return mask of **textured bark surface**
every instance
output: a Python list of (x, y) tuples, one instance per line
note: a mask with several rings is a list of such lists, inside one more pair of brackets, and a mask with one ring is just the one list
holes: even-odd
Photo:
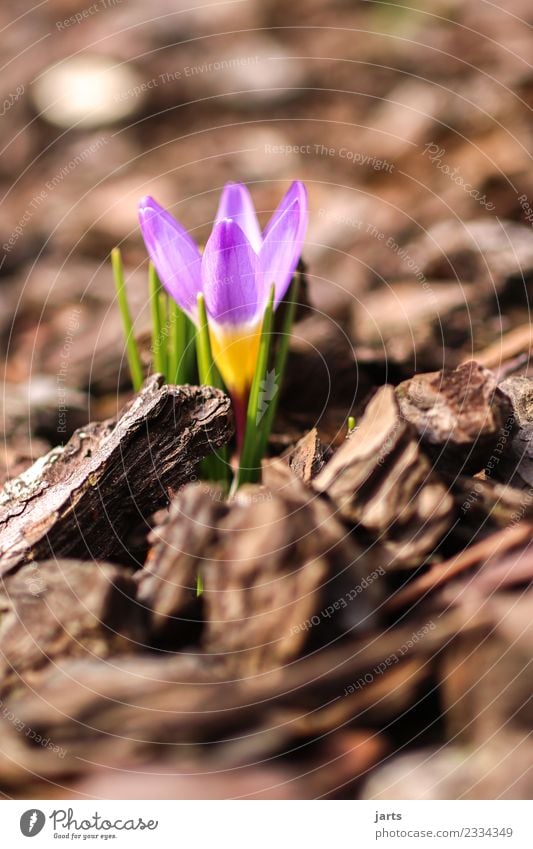
[(315, 427), (299, 440), (294, 448), (289, 454), (289, 465), (294, 474), (305, 483), (309, 483), (320, 471), (323, 467), (330, 452), (327, 449), (321, 442), (316, 428)]
[(416, 429), (424, 445), (438, 465), (450, 473), (479, 471), (486, 463), (491, 451), (497, 447), (499, 438), (504, 430), (503, 437), (509, 436), (512, 427), (510, 406), (504, 393), (499, 390), (494, 374), (474, 361), (463, 364), (456, 369), (417, 375), (399, 385), (396, 390), (402, 414)]
[(497, 478), (510, 483), (514, 486), (525, 489), (533, 487), (533, 378), (521, 376), (516, 376), (505, 379), (499, 387), (509, 400), (512, 410), (514, 427), (507, 450), (503, 455), (494, 473)]
[(87, 658), (104, 657), (134, 650), (143, 636), (142, 608), (134, 602), (136, 587), (127, 569), (114, 564), (68, 560), (51, 560), (24, 565), (16, 574), (5, 577), (0, 588), (0, 689), (10, 689), (19, 674), (31, 679), (31, 674), (61, 658), (77, 656)]
[(63, 448), (54, 449), (18, 478), (8, 482), (0, 496), (0, 573), (4, 574), (29, 561), (55, 556), (77, 556), (100, 559), (114, 558), (127, 559), (128, 547), (126, 539), (133, 526), (142, 525), (155, 510), (167, 503), (170, 494), (194, 475), (198, 462), (212, 450), (226, 443), (232, 434), (232, 417), (229, 398), (209, 387), (178, 387), (163, 385), (160, 377), (154, 375), (117, 420), (93, 424), (78, 430)]
[(217, 542), (200, 568), (204, 587), (203, 603), (206, 616), (206, 626), (202, 642), (207, 651), (223, 654), (226, 664), (240, 674), (254, 674), (266, 669), (280, 666), (298, 656), (310, 639), (315, 645), (325, 640), (325, 634), (358, 633), (372, 628), (377, 621), (376, 610), (383, 595), (384, 555), (379, 546), (367, 550), (339, 523), (331, 506), (308, 490), (292, 476), (281, 488), (248, 487), (241, 492), (238, 501), (218, 524)]
[[(111, 660), (67, 659), (53, 666), (34, 682), (33, 691), (21, 688), (8, 702), (9, 710), (24, 728), (31, 728), (65, 752), (63, 757), (55, 757), (30, 744), (6, 719), (0, 719), (0, 747), (15, 758), (0, 760), (0, 782), (12, 788), (26, 780), (26, 770), (37, 769), (48, 780), (69, 774), (72, 788), (95, 772), (89, 764), (107, 765), (136, 774), (136, 763), (149, 764), (157, 745), (157, 757), (180, 773), (192, 763), (192, 771), (249, 766), (284, 749), (325, 735), (313, 745), (318, 762), (330, 750), (327, 732), (361, 715), (366, 722), (386, 721), (407, 706), (430, 680), (434, 667), (433, 655), (448, 642), (459, 620), (455, 614), (425, 626), (415, 634), (410, 626), (400, 627), (354, 645), (334, 645), (278, 669), (257, 675), (244, 675), (237, 680), (213, 656), (191, 652), (165, 657), (151, 655), (117, 656)], [(371, 764), (384, 751), (382, 743), (363, 757)], [(323, 786), (334, 787), (339, 774), (333, 766)], [(357, 778), (354, 760), (350, 780)], [(468, 630), (480, 631), (476, 622)], [(312, 794), (312, 784), (304, 791)]]
[(453, 500), (446, 485), (432, 468), (430, 461), (420, 448), (418, 436), (413, 426), (402, 418), (393, 387), (382, 387), (369, 404), (360, 423), (313, 482), (316, 492), (327, 493), (347, 521), (360, 524), (369, 532), (381, 539), (394, 557), (389, 568), (408, 565), (420, 560), (436, 546), (451, 523), (453, 515)]
[[(147, 608), (153, 633), (172, 640), (189, 639), (220, 658), (220, 663), (243, 675), (278, 666), (298, 655), (310, 637), (317, 644), (326, 632), (353, 633), (371, 628), (376, 622), (376, 609), (383, 596), (386, 555), (378, 545), (367, 551), (339, 522), (327, 502), (316, 497), (287, 470), (271, 477), (278, 487), (250, 485), (241, 489), (233, 502), (222, 503), (220, 490), (199, 483), (185, 487), (175, 500), (165, 521), (150, 534), (153, 543), (145, 567), (136, 574), (140, 599)], [(197, 598), (197, 579), (202, 587), (201, 608)]]
[[(42, 458), (0, 501), (0, 651), (0, 797), (73, 799), (128, 798), (361, 798), (413, 798), (533, 798), (531, 688), (533, 557), (533, 224), (531, 0), (404, 3), (337, 0), (246, 0), (214, 3), (171, 0), (0, 2), (2, 45), (0, 257), (0, 485)], [(108, 422), (132, 394), (121, 317), (108, 259), (115, 245), (122, 251), (128, 300), (144, 373), (151, 374), (154, 355), (176, 342), (173, 310), (153, 335), (145, 243), (135, 207), (147, 191), (180, 222), (200, 247), (209, 241), (223, 186), (230, 180), (248, 185), (262, 234), (292, 179), (305, 183), (310, 205), (296, 318), (287, 341), (283, 300), (276, 311), (271, 342), (278, 401), (261, 483), (226, 498), (194, 461), (207, 448), (194, 423), (220, 403), (205, 390), (153, 389), (127, 424)], [(255, 287), (235, 269), (219, 275), (218, 308)], [(81, 114), (71, 84), (79, 71), (94, 102)], [(274, 361), (283, 339), (290, 344), (283, 376)], [(99, 66), (110, 58), (109, 78), (98, 86)], [(516, 420), (509, 434), (503, 392)], [(258, 297), (271, 282), (254, 275)], [(212, 427), (231, 430), (225, 411)], [(66, 448), (44, 455), (83, 427)], [(260, 390), (265, 402), (275, 389), (269, 380)], [(51, 66), (56, 82), (43, 92)], [(358, 425), (347, 438), (348, 416)], [(239, 845), (239, 820), (231, 839)]]
[(153, 637), (169, 631), (175, 640), (184, 631), (194, 630), (200, 619), (196, 596), (197, 578), (201, 565), (206, 557), (216, 536), (219, 519), (227, 513), (228, 508), (224, 502), (223, 491), (218, 487), (199, 483), (186, 486), (172, 502), (169, 512), (150, 534), (149, 541), (151, 545), (145, 565), (135, 576), (139, 589), (139, 600), (145, 605), (149, 618), (149, 627)]
[[(318, 435), (311, 430), (283, 459), (269, 459), (264, 463), (263, 485), (247, 485), (227, 499), (217, 485), (187, 481), (208, 444), (227, 439), (232, 427), (226, 399), (211, 389), (161, 387), (155, 378), (117, 420), (89, 426), (3, 491), (6, 531), (17, 521), (25, 554), (5, 570), (0, 597), (1, 710), (0, 715), (0, 784), (10, 795), (27, 795), (37, 773), (40, 791), (56, 783), (76, 793), (114, 796), (105, 772), (109, 767), (129, 775), (120, 792), (145, 797), (142, 775), (154, 773), (155, 795), (272, 797), (270, 782), (291, 781), (282, 797), (306, 798), (334, 791), (341, 783), (353, 787), (361, 774), (386, 756), (392, 734), (366, 732), (360, 727), (395, 728), (432, 728), (440, 723), (441, 705), (435, 698), (435, 682), (444, 673), (450, 720), (470, 716), (464, 737), (438, 757), (457, 755), (511, 714), (524, 723), (524, 650), (509, 630), (489, 642), (483, 662), (494, 665), (499, 653), (511, 652), (510, 674), (502, 673), (508, 695), (492, 704), (486, 723), (476, 726), (480, 706), (498, 686), (495, 673), (470, 702), (462, 669), (477, 645), (483, 645), (506, 615), (500, 605), (486, 605), (486, 594), (531, 581), (531, 506), (528, 494), (488, 479), (465, 475), (451, 481), (434, 469), (418, 430), (401, 415), (396, 391), (386, 385), (372, 398), (358, 424), (325, 465)], [(138, 571), (94, 558), (96, 549), (129, 563), (133, 538), (146, 540), (148, 555)], [(288, 752), (296, 753), (280, 774), (256, 765)], [(79, 560), (58, 559), (68, 535), (71, 548), (89, 541)], [(453, 554), (443, 560), (438, 547), (455, 518)], [(50, 504), (56, 505), (50, 531), (31, 524)], [(388, 772), (378, 768), (366, 792), (379, 796)], [(229, 776), (224, 790), (205, 772), (222, 770)], [(486, 409), (483, 384), (478, 385), (474, 409)], [(311, 774), (298, 752), (313, 749)], [(53, 547), (57, 559), (41, 561), (37, 553)], [(186, 771), (192, 783), (185, 787), (178, 775)], [(501, 751), (497, 737), (491, 756)]]

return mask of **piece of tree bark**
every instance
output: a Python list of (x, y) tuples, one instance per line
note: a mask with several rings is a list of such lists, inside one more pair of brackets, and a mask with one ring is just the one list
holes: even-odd
[[(232, 500), (223, 504), (220, 489), (203, 484), (192, 484), (179, 492), (163, 524), (151, 533), (153, 545), (144, 568), (137, 573), (139, 597), (148, 610), (152, 635), (162, 635), (179, 644), (183, 636), (214, 653), (238, 674), (274, 667), (298, 655), (309, 638), (317, 644), (324, 633), (355, 633), (374, 624), (376, 607), (383, 596), (384, 553), (378, 545), (365, 550), (337, 520), (330, 505), (309, 491), (281, 460), (268, 463), (270, 486), (243, 486)], [(195, 594), (198, 575), (202, 584), (201, 609)]]
[(529, 359), (531, 350), (533, 343), (533, 328), (529, 322), (513, 329), (499, 337), (496, 341), (492, 342), (483, 349), (476, 352), (474, 359), (483, 366), (492, 369), (500, 369), (505, 363), (522, 355), (526, 355), (526, 360)]
[(524, 520), (533, 521), (533, 495), (531, 491), (514, 487), (483, 476), (465, 476), (459, 475), (450, 480), (456, 502), (458, 519), (454, 528), (454, 547), (468, 549), (473, 543), (509, 526), (515, 526)]
[(66, 560), (50, 560), (26, 564), (14, 574), (5, 576), (0, 585), (0, 687), (4, 690), (9, 687), (13, 678), (23, 674), (28, 681), (28, 675), (61, 658), (72, 657), (105, 657), (137, 649), (144, 636), (141, 607), (134, 601), (136, 586), (125, 567), (107, 563)]
[[(449, 473), (478, 471), (490, 461), (492, 452), (497, 446), (502, 432), (505, 439), (511, 432), (512, 424), (508, 422), (511, 411), (506, 396), (499, 390), (494, 374), (472, 360), (454, 369), (416, 375), (398, 386), (396, 392), (402, 414), (416, 429), (426, 449), (431, 455), (437, 465)], [(493, 462), (499, 461), (495, 455)]]
[(442, 692), (443, 706), (452, 737), (476, 745), (482, 745), (505, 729), (519, 731), (530, 729), (533, 722), (533, 700), (531, 696), (531, 660), (533, 649), (533, 596), (531, 592), (519, 593), (505, 592), (492, 595), (479, 594), (477, 590), (465, 588), (460, 609), (465, 623), (477, 619), (486, 619), (487, 625), (485, 640), (471, 633), (467, 638), (453, 640), (444, 650), (442, 660)]
[(0, 574), (4, 574), (31, 560), (45, 559), (51, 556), (72, 556), (87, 559), (129, 559), (127, 535), (167, 502), (170, 494), (193, 477), (199, 461), (209, 453), (229, 441), (233, 426), (229, 398), (211, 387), (176, 386), (162, 385), (162, 377), (157, 375), (148, 380), (141, 391), (116, 420), (93, 424), (78, 430), (64, 447), (54, 449), (17, 479), (9, 481), (0, 495)]
[(360, 523), (368, 532), (382, 540), (393, 556), (388, 568), (399, 568), (419, 564), (438, 543), (450, 525), (453, 517), (453, 499), (445, 484), (433, 470), (430, 461), (420, 449), (418, 436), (412, 425), (402, 418), (393, 388), (385, 385), (376, 394), (367, 407), (358, 427), (354, 430), (313, 482), (316, 491), (328, 495), (346, 520), (355, 524)]
[(496, 592), (521, 585), (525, 587), (533, 583), (533, 542), (529, 541), (523, 548), (513, 551), (506, 556), (502, 555), (490, 558), (483, 569), (478, 572), (470, 583), (470, 587), (486, 598), (492, 595)]
[(289, 451), (287, 456), (290, 467), (294, 474), (305, 483), (309, 483), (320, 471), (324, 465), (327, 454), (328, 453), (326, 447), (322, 445), (316, 428), (313, 428), (299, 440), (295, 446)]
[(533, 487), (533, 379), (525, 376), (514, 376), (506, 379), (500, 385), (500, 389), (508, 399), (511, 406), (514, 428), (503, 455), (500, 461), (494, 469), (493, 474), (497, 479), (508, 482), (513, 486), (524, 489)]
[(204, 587), (203, 602), (206, 620), (202, 643), (206, 650), (220, 654), (237, 675), (255, 674), (281, 665), (298, 656), (309, 639), (320, 643), (325, 633), (357, 632), (372, 627), (376, 622), (375, 611), (382, 597), (384, 572), (378, 550), (366, 551), (355, 539), (351, 540), (327, 503), (315, 497), (293, 476), (290, 482), (277, 492), (264, 487), (244, 487), (237, 501), (219, 524), (217, 541), (211, 550), (211, 555), (200, 567)]
[(148, 538), (151, 545), (144, 568), (134, 575), (139, 587), (138, 597), (148, 612), (150, 633), (157, 637), (166, 633), (171, 634), (174, 646), (178, 642), (183, 631), (185, 639), (200, 622), (197, 606), (197, 581), (200, 565), (208, 555), (212, 542), (216, 537), (218, 521), (227, 513), (229, 508), (221, 488), (207, 483), (196, 483), (185, 487), (173, 501), (168, 512), (161, 522), (154, 527)]
[(385, 604), (386, 611), (391, 612), (410, 606), (422, 600), (427, 595), (467, 570), (477, 567), (496, 555), (503, 556), (512, 549), (525, 544), (531, 537), (533, 533), (533, 525), (528, 522), (520, 522), (485, 538), (462, 551), (449, 560), (434, 566), (427, 572), (416, 579), (405, 588), (389, 598)]
[[(21, 681), (18, 690), (3, 705), (24, 724), (66, 751), (62, 763), (51, 753), (46, 757), (26, 740), (20, 741), (13, 725), (0, 716), (0, 749), (5, 752), (18, 743), (15, 761), (19, 770), (39, 767), (41, 776), (62, 767), (71, 774), (86, 775), (97, 763), (116, 770), (153, 761), (154, 755), (175, 767), (223, 764), (227, 767), (256, 763), (259, 757), (270, 757), (294, 751), (294, 740), (313, 739), (316, 729), (325, 734), (351, 721), (359, 724), (375, 701), (369, 689), (377, 688), (375, 715), (377, 719), (388, 675), (401, 692), (388, 694), (388, 709), (383, 702), (384, 717), (402, 714), (407, 704), (418, 697), (414, 684), (430, 677), (436, 664), (435, 657), (454, 635), (465, 616), (452, 612), (431, 621), (424, 619), (348, 642), (336, 642), (297, 661), (258, 675), (243, 674), (237, 677), (211, 654), (168, 654), (121, 655), (110, 659), (71, 658), (56, 662), (28, 687)], [(13, 774), (9, 757), (0, 759), (0, 785)], [(289, 723), (279, 722), (281, 714), (292, 716)], [(464, 625), (466, 637), (474, 626)]]

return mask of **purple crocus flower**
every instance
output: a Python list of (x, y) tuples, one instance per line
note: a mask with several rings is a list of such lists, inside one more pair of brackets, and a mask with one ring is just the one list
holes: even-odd
[(306, 189), (301, 182), (293, 182), (262, 233), (260, 229), (250, 194), (246, 186), (239, 183), (228, 183), (223, 190), (213, 228), (202, 255), (188, 232), (151, 197), (144, 197), (139, 204), (139, 215), (142, 233), (150, 257), (166, 290), (189, 317), (197, 324), (197, 295), (203, 292), (209, 323), (211, 344), (214, 360), (234, 400), (238, 417), (246, 402), (255, 371), (261, 324), (273, 283), (275, 288), (275, 307), (283, 299), (294, 273), (301, 253), (307, 225), (308, 209)]

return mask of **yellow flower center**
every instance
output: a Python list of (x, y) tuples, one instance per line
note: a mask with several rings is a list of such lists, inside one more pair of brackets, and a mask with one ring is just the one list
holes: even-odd
[(261, 330), (260, 326), (253, 328), (239, 328), (232, 330), (228, 330), (210, 326), (210, 339), (213, 358), (228, 389), (231, 393), (242, 397), (247, 393), (253, 380), (256, 366)]

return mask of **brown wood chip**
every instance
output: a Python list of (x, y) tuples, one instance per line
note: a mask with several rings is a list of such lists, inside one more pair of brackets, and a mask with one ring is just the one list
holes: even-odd
[(27, 676), (59, 658), (78, 656), (89, 658), (93, 656), (102, 657), (137, 650), (144, 637), (141, 609), (135, 602), (135, 585), (127, 570), (120, 566), (106, 563), (69, 560), (51, 560), (24, 565), (17, 573), (6, 576), (0, 586), (0, 670), (1, 687), (5, 689), (20, 674)]
[(396, 391), (402, 414), (416, 429), (424, 445), (438, 465), (450, 473), (461, 471), (479, 471), (487, 463), (510, 416), (510, 406), (504, 393), (499, 390), (493, 373), (471, 360), (455, 369), (416, 375), (398, 386)]
[(162, 384), (162, 378), (154, 375), (117, 420), (94, 424), (78, 430), (64, 447), (53, 450), (18, 478), (8, 482), (0, 495), (0, 574), (4, 574), (33, 559), (45, 559), (50, 556), (75, 556), (89, 559), (128, 558), (126, 538), (131, 526), (140, 523), (168, 501), (168, 493), (191, 479), (199, 461), (213, 449), (226, 443), (233, 432), (229, 398), (211, 387), (171, 386)]
[(381, 539), (394, 556), (389, 568), (417, 565), (437, 545), (451, 523), (453, 516), (453, 500), (444, 483), (433, 470), (429, 460), (420, 448), (418, 438), (413, 426), (402, 418), (393, 388), (387, 385), (380, 389), (368, 406), (360, 423), (313, 482), (314, 489), (329, 496), (344, 519), (355, 524), (359, 523), (369, 532)]

